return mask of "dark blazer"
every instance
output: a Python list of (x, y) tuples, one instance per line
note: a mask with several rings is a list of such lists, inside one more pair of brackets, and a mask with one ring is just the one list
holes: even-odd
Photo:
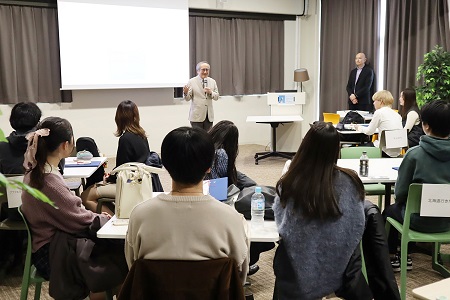
[(353, 104), (348, 98), (349, 110), (360, 110), (373, 111), (373, 106), (371, 98), (371, 94), (372, 86), (374, 82), (374, 71), (368, 66), (364, 66), (358, 79), (355, 87), (355, 83), (357, 68), (353, 69), (350, 74), (346, 88), (348, 95), (354, 94), (358, 100), (358, 104)]

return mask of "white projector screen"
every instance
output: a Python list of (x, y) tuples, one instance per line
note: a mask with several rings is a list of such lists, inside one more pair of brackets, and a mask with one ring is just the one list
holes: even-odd
[(62, 86), (62, 90), (89, 89), (142, 88), (182, 87), (189, 80), (189, 35), (188, 0), (58, 0), (58, 14)]

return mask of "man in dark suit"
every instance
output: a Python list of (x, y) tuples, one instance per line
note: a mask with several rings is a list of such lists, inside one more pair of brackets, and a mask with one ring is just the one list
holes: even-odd
[(357, 67), (351, 71), (346, 89), (348, 94), (349, 98), (348, 102), (350, 110), (356, 110), (373, 111), (373, 105), (371, 99), (371, 94), (372, 86), (374, 83), (374, 72), (370, 67), (365, 65), (367, 59), (364, 53), (358, 53), (355, 58), (355, 62)]

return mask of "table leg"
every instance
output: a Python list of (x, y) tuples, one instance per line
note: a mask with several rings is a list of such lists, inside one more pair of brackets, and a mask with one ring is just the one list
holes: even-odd
[(393, 185), (393, 183), (384, 183), (385, 187), (385, 201), (384, 208), (390, 206), (391, 202), (391, 189)]

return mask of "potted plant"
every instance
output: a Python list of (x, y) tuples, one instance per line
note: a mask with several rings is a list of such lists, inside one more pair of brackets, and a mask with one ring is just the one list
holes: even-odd
[(426, 103), (436, 100), (441, 100), (450, 101), (450, 52), (445, 51), (442, 46), (436, 45), (434, 49), (424, 55), (424, 61), (418, 68), (416, 79), (422, 82), (422, 85), (417, 86), (416, 93), (417, 102), (420, 107)]

